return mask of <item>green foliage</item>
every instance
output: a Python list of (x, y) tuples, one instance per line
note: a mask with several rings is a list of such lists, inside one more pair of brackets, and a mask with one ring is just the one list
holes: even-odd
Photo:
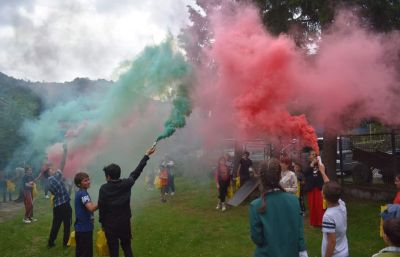
[[(285, 33), (297, 33), (299, 29), (305, 33), (316, 32), (333, 21), (335, 12), (339, 8), (344, 7), (352, 10), (360, 14), (364, 23), (377, 31), (387, 31), (400, 28), (400, 0), (344, 0), (340, 1), (326, 0), (287, 0), (283, 1), (277, 0), (253, 0), (260, 9), (260, 13), (264, 23), (268, 30), (274, 34)], [(295, 31), (290, 30), (295, 27)]]
[(19, 135), (18, 131), (21, 127), (24, 120), (37, 118), (41, 110), (42, 106), (41, 99), (28, 88), (21, 85), (19, 81), (11, 79), (4, 79), (6, 76), (0, 76), (0, 115), (2, 118), (0, 125), (0, 168), (4, 168), (7, 163), (11, 160), (14, 150), (24, 143), (24, 138)]

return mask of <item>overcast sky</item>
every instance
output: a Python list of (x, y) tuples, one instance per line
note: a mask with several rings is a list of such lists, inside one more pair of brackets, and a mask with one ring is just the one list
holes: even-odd
[(183, 26), (188, 23), (187, 4), (193, 4), (194, 0), (39, 0), (0, 0), (0, 71), (10, 76), (33, 81), (70, 81), (77, 77), (115, 79), (116, 71), (121, 62), (132, 59), (145, 45), (157, 43), (164, 39), (169, 30), (176, 36)]

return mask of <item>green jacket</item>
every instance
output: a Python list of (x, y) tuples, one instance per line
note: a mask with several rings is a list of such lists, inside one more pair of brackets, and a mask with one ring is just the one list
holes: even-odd
[(300, 251), (306, 250), (304, 237), (303, 216), (302, 217), (298, 198), (286, 192), (277, 191), (266, 194), (266, 210), (263, 214), (258, 211), (262, 203), (262, 199), (258, 198), (250, 203), (250, 223), (251, 237), (256, 246), (254, 257), (298, 257)]

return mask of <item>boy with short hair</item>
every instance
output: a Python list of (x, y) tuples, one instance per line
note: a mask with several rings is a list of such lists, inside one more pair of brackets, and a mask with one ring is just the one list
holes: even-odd
[(385, 220), (383, 224), (383, 229), (384, 233), (383, 238), (388, 247), (384, 248), (383, 249), (379, 251), (379, 253), (373, 255), (372, 257), (400, 257), (400, 219), (398, 218), (390, 218), (392, 219)]
[(342, 190), (340, 185), (335, 181), (327, 181), (323, 186), (323, 195), (327, 202), (327, 208), (323, 216), (322, 227), (323, 237), (321, 250), (322, 252), (322, 257), (349, 257), (347, 235), (346, 237), (347, 223), (347, 212), (345, 204), (340, 198)]
[(119, 165), (115, 164), (111, 164), (103, 168), (107, 183), (100, 186), (98, 203), (99, 207), (99, 220), (105, 233), (109, 250), (110, 257), (119, 257), (119, 242), (121, 245), (125, 257), (132, 257), (133, 253), (131, 247), (131, 240), (132, 236), (131, 229), (131, 224), (130, 220), (131, 216), (130, 200), (131, 196), (131, 189), (141, 174), (149, 159), (149, 156), (155, 152), (155, 144), (152, 147), (148, 149), (136, 169), (131, 172), (128, 178), (121, 179), (121, 169)]
[(93, 223), (94, 219), (93, 212), (97, 210), (98, 206), (92, 202), (87, 190), (90, 186), (90, 182), (89, 175), (84, 172), (80, 172), (75, 175), (74, 180), (75, 185), (80, 189), (75, 193), (75, 207), (76, 221), (74, 226), (75, 228), (76, 250), (76, 257), (93, 257), (93, 233), (94, 225)]

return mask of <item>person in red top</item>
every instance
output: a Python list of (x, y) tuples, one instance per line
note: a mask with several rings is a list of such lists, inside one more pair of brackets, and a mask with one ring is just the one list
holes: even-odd
[(393, 202), (393, 204), (400, 204), (400, 174), (397, 174), (395, 177), (395, 184), (398, 191)]
[(161, 202), (164, 203), (167, 201), (166, 196), (166, 195), (168, 191), (168, 171), (166, 166), (161, 165), (160, 168), (159, 176), (160, 182)]
[(219, 200), (216, 209), (220, 209), (223, 211), (227, 210), (226, 209), (225, 200), (227, 194), (228, 188), (230, 184), (231, 176), (229, 167), (226, 165), (226, 161), (225, 157), (220, 157), (218, 161), (218, 166), (215, 173), (216, 186), (220, 195), (218, 196)]

